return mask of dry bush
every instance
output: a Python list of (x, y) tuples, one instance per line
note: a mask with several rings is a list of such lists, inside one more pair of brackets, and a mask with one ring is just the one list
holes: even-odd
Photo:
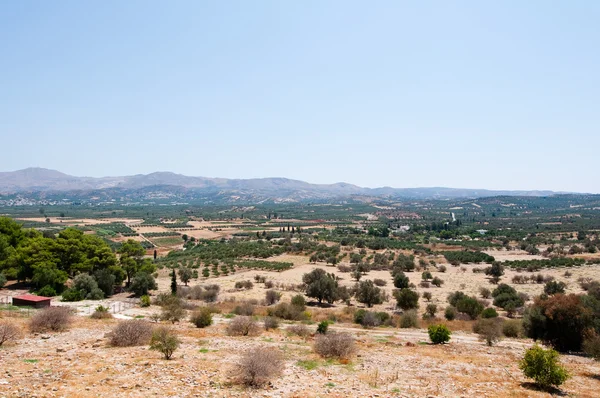
[(352, 271), (352, 267), (345, 265), (343, 265), (341, 264), (337, 266), (338, 270), (343, 273), (351, 272)]
[(58, 332), (67, 330), (72, 322), (72, 314), (70, 308), (66, 307), (48, 307), (36, 313), (30, 320), (29, 327), (32, 332), (37, 333), (52, 331)]
[(515, 338), (520, 338), (523, 334), (522, 321), (516, 319), (514, 320), (507, 320), (503, 323), (502, 332), (506, 337)]
[(270, 280), (264, 282), (264, 287), (268, 289), (272, 289), (274, 286), (274, 282)]
[(335, 358), (346, 359), (350, 357), (356, 350), (354, 337), (348, 333), (330, 333), (328, 334), (321, 334), (316, 337), (314, 345), (314, 351), (318, 354), (327, 358)]
[(382, 279), (377, 279), (377, 278), (373, 280), (373, 281), (376, 286), (382, 287), (387, 285), (387, 281)]
[(237, 315), (247, 316), (251, 316), (254, 315), (255, 307), (252, 303), (248, 302), (244, 302), (233, 309), (233, 313)]
[(281, 298), (281, 293), (278, 292), (274, 290), (267, 290), (265, 294), (265, 301), (267, 305), (272, 305), (278, 302)]
[(235, 282), (234, 288), (237, 289), (242, 289), (249, 290), (253, 288), (253, 284), (250, 280), (247, 280), (243, 281), (239, 281)]
[(268, 347), (257, 347), (244, 352), (240, 360), (235, 366), (233, 373), (238, 382), (249, 387), (259, 387), (267, 383), (273, 378), (281, 373), (283, 366), (283, 361), (279, 352)]
[(311, 331), (310, 330), (306, 325), (300, 324), (298, 325), (294, 325), (287, 328), (286, 330), (293, 334), (297, 335), (301, 337), (307, 337), (311, 335)]
[(231, 320), (227, 327), (226, 331), (228, 335), (233, 336), (255, 336), (260, 334), (261, 329), (255, 321), (251, 317), (247, 316), (237, 316)]
[(264, 318), (264, 324), (265, 330), (275, 329), (279, 328), (279, 322), (278, 318), (269, 316)]
[(21, 329), (17, 326), (7, 322), (0, 322), (0, 346), (2, 346), (5, 342), (9, 342), (17, 340), (21, 337)]
[(502, 326), (503, 320), (496, 318), (482, 318), (477, 320), (473, 326), (473, 331), (479, 335), (480, 339), (486, 342), (488, 346), (491, 346), (495, 343), (499, 341), (503, 335), (502, 332), (503, 324)]
[(399, 327), (402, 328), (415, 328), (419, 327), (419, 323), (418, 316), (416, 310), (410, 310), (405, 312), (400, 316)]
[(151, 324), (142, 320), (126, 320), (120, 322), (115, 326), (110, 335), (110, 345), (116, 347), (124, 347), (144, 345), (148, 343), (152, 336), (153, 328)]

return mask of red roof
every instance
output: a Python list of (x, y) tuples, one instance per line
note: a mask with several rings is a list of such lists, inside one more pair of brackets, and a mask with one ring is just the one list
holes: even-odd
[(24, 295), (14, 296), (13, 299), (27, 300), (25, 301), (37, 302), (50, 301), (51, 299), (50, 297), (46, 297), (28, 294), (22, 294)]

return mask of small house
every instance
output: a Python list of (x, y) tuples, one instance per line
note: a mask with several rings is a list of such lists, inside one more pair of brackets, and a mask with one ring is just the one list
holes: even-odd
[(12, 304), (15, 306), (27, 306), (31, 307), (38, 308), (50, 307), (52, 298), (28, 294), (21, 295), (12, 297)]

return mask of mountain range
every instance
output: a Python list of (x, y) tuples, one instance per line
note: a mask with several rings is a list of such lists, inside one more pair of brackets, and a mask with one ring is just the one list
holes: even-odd
[(389, 187), (373, 188), (365, 188), (346, 183), (324, 184), (313, 184), (302, 181), (283, 178), (233, 179), (186, 176), (170, 172), (162, 172), (116, 177), (80, 177), (68, 175), (55, 170), (40, 168), (29, 168), (11, 172), (0, 172), (0, 193), (89, 191), (108, 190), (137, 190), (155, 187), (162, 191), (185, 189), (199, 193), (208, 192), (212, 193), (217, 192), (228, 195), (241, 194), (257, 195), (267, 198), (321, 199), (350, 196), (379, 196), (422, 199), (431, 198), (469, 198), (505, 195), (512, 196), (548, 196), (564, 192), (469, 189), (435, 187), (427, 188), (393, 188)]

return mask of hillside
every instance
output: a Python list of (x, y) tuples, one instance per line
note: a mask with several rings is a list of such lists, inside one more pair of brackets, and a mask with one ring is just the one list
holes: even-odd
[(362, 196), (413, 198), (417, 199), (438, 198), (468, 198), (504, 195), (517, 196), (549, 196), (557, 193), (552, 191), (499, 191), (479, 189), (465, 189), (438, 187), (420, 188), (393, 188), (389, 187), (373, 188), (365, 188), (347, 183), (323, 184), (313, 184), (302, 181), (283, 178), (233, 179), (186, 176), (169, 172), (156, 172), (151, 174), (116, 177), (80, 177), (68, 175), (58, 171), (41, 168), (28, 168), (11, 172), (0, 172), (0, 193), (41, 192), (60, 192), (113, 189), (136, 190), (152, 187), (161, 187), (162, 192), (175, 191), (179, 188), (191, 189), (197, 194), (219, 192), (223, 194), (257, 195), (263, 198), (276, 198), (296, 200), (311, 199), (322, 199), (355, 195)]

